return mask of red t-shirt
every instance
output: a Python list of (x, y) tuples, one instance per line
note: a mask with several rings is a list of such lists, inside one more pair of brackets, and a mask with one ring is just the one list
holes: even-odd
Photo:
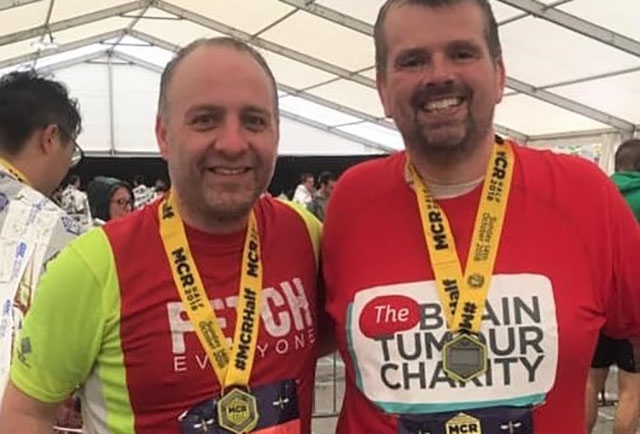
[[(137, 225), (126, 221), (105, 227), (115, 255), (121, 289), (122, 313), (121, 333), (131, 401), (139, 426), (166, 426), (170, 408), (186, 410), (199, 402), (218, 394), (220, 390), (218, 382), (183, 307), (174, 284), (158, 231), (157, 207), (146, 207), (147, 218), (139, 216)], [(261, 240), (263, 264), (263, 304), (256, 356), (250, 380), (251, 388), (281, 380), (296, 379), (299, 405), (304, 433), (309, 432), (316, 356), (314, 344), (316, 337), (316, 263), (312, 244), (304, 222), (295, 211), (271, 198), (262, 198), (255, 208)], [(212, 235), (187, 227), (187, 236), (200, 274), (224, 333), (230, 340), (233, 336), (236, 322), (236, 308), (245, 231), (228, 235)]]
[[(470, 432), (481, 427), (486, 432), (507, 432), (512, 426), (516, 433), (584, 434), (584, 395), (586, 379), (598, 331), (604, 325), (609, 336), (624, 337), (640, 334), (640, 229), (615, 187), (595, 165), (579, 158), (526, 149), (513, 144), (516, 159), (509, 203), (481, 331), (489, 349), (488, 373), (466, 384), (454, 383), (442, 372), (441, 353), (446, 327), (422, 230), (415, 194), (404, 178), (405, 152), (359, 165), (342, 176), (333, 193), (325, 223), (323, 239), (323, 258), (328, 312), (334, 320), (339, 348), (346, 364), (346, 394), (337, 432), (352, 433)], [(481, 191), (480, 186), (465, 195), (439, 201), (449, 220), (464, 268)]]
[[(175, 285), (159, 232), (158, 206), (156, 202), (127, 217), (113, 221), (79, 238), (49, 264), (41, 285), (42, 290), (25, 322), (20, 358), (12, 372), (12, 381), (28, 395), (45, 402), (59, 402), (79, 384), (86, 432), (101, 434), (176, 434), (201, 430), (196, 425), (215, 423), (212, 400), (218, 398), (221, 388), (204, 350), (187, 316)], [(311, 232), (297, 211), (273, 198), (261, 198), (254, 208), (260, 235), (263, 272), (262, 304), (257, 349), (248, 387), (257, 399), (259, 418), (257, 430), (262, 434), (309, 434), (316, 358), (317, 310), (317, 250), (319, 231)], [(228, 340), (234, 336), (242, 254), (246, 230), (226, 235), (212, 235), (187, 227), (186, 233), (194, 258), (222, 330)], [(191, 431), (180, 430), (183, 423), (191, 424)], [(309, 225), (319, 230), (319, 224), (310, 220)], [(181, 424), (178, 418), (186, 413), (187, 417)]]

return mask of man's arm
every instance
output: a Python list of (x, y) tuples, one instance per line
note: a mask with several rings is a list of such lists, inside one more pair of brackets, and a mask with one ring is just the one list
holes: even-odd
[(610, 247), (604, 250), (609, 253), (609, 258), (601, 262), (611, 264), (609, 268), (604, 269), (610, 273), (605, 274), (605, 288), (608, 288), (605, 308), (606, 320), (603, 331), (608, 336), (619, 339), (629, 339), (635, 356), (640, 356), (640, 305), (638, 301), (640, 297), (640, 238), (640, 228), (630, 207), (624, 200), (612, 183), (610, 183), (609, 211), (611, 221), (608, 225), (610, 236)]
[(0, 434), (51, 434), (53, 425), (58, 407), (61, 403), (45, 403), (30, 397), (20, 390), (11, 382), (8, 383), (3, 400), (2, 410), (0, 412)]

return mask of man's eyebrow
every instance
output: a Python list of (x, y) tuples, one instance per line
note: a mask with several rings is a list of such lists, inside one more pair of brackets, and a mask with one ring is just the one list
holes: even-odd
[(405, 49), (399, 51), (396, 57), (397, 58), (403, 57), (420, 56), (424, 56), (425, 54), (429, 54), (429, 50), (425, 48), (417, 47), (414, 47)]
[(242, 107), (241, 112), (246, 113), (261, 114), (266, 116), (270, 116), (271, 115), (271, 111), (261, 106), (253, 105), (247, 105)]
[(187, 111), (188, 115), (190, 113), (201, 111), (214, 112), (220, 112), (224, 111), (224, 108), (220, 106), (213, 104), (208, 104), (204, 103), (206, 104), (198, 104), (190, 107)]

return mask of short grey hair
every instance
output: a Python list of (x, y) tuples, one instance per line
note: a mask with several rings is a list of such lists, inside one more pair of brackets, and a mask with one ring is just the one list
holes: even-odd
[(158, 113), (163, 115), (168, 105), (167, 91), (174, 74), (176, 67), (191, 53), (201, 47), (227, 47), (250, 55), (261, 67), (267, 75), (273, 88), (274, 112), (276, 119), (279, 119), (279, 106), (277, 86), (275, 78), (271, 70), (263, 56), (255, 49), (245, 42), (229, 37), (216, 37), (210, 38), (197, 39), (179, 50), (171, 61), (165, 67), (162, 73), (160, 83), (160, 91), (158, 105)]
[(496, 62), (502, 58), (502, 50), (499, 36), (497, 23), (490, 4), (487, 0), (387, 0), (380, 8), (374, 27), (374, 35), (376, 70), (377, 74), (384, 77), (386, 73), (386, 64), (388, 53), (388, 49), (386, 43), (384, 29), (384, 24), (389, 10), (393, 7), (401, 5), (415, 5), (422, 6), (426, 8), (437, 8), (448, 7), (464, 1), (471, 1), (478, 5), (481, 9), (485, 17), (484, 35), (491, 55)]

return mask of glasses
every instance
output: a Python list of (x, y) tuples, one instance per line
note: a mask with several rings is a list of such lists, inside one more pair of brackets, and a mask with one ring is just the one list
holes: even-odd
[(58, 125), (58, 128), (69, 138), (73, 145), (73, 150), (70, 162), (70, 167), (72, 168), (78, 165), (85, 155), (82, 149), (73, 137), (73, 135), (69, 133), (66, 129), (64, 129)]
[(111, 203), (115, 203), (116, 204), (122, 208), (128, 207), (132, 207), (133, 205), (133, 200), (131, 199), (126, 199), (120, 198), (122, 199), (112, 200), (111, 199)]
[(73, 151), (70, 162), (70, 167), (72, 168), (78, 165), (80, 162), (84, 157), (84, 152), (82, 149), (75, 140), (71, 140), (73, 141), (73, 147), (74, 145)]

